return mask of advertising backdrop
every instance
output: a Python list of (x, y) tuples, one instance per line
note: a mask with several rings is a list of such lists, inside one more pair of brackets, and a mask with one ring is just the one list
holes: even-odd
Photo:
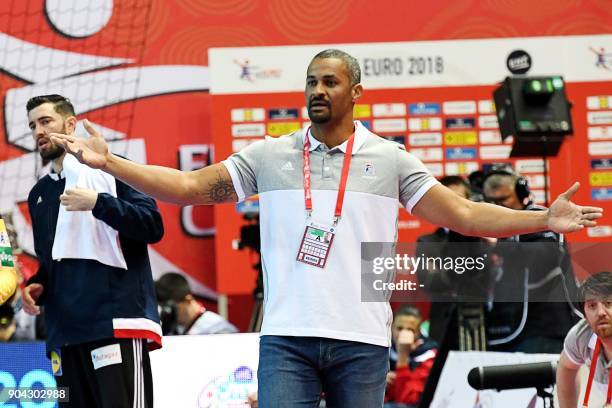
[[(219, 160), (262, 132), (280, 134), (297, 126), (267, 123), (303, 122), (301, 90), (307, 60), (314, 52), (331, 44), (352, 44), (349, 49), (362, 59), (367, 91), (358, 115), (385, 136), (403, 136), (405, 144), (424, 159), (435, 174), (469, 171), (479, 161), (505, 156), (508, 147), (498, 143), (490, 102), (492, 85), (507, 75), (506, 53), (518, 49), (528, 51), (533, 63), (532, 71), (566, 75), (570, 98), (574, 103), (575, 140), (565, 145), (559, 159), (550, 160), (551, 192), (555, 194), (574, 178), (584, 182), (577, 199), (606, 204), (612, 195), (610, 176), (610, 110), (611, 48), (607, 34), (612, 33), (612, 11), (607, 0), (574, 1), (570, 0), (472, 0), (413, 2), (352, 0), (287, 2), (283, 0), (91, 0), (87, 2), (48, 0), (0, 1), (0, 213), (14, 224), (23, 253), (20, 260), (27, 275), (37, 270), (25, 200), (37, 177), (45, 173), (28, 132), (24, 102), (33, 94), (59, 92), (74, 100), (79, 119), (87, 117), (112, 141), (114, 150), (135, 160), (189, 170)], [(161, 203), (166, 232), (165, 239), (151, 248), (155, 276), (171, 269), (190, 277), (197, 293), (214, 297), (217, 292), (230, 294), (230, 318), (243, 327), (249, 309), (241, 299), (249, 299), (254, 284), (253, 257), (230, 249), (241, 224), (232, 205), (224, 207), (214, 216), (212, 208), (184, 208)], [(248, 47), (227, 61), (227, 81), (211, 78), (208, 49), (215, 47)], [(264, 108), (264, 120), (244, 123), (231, 132), (231, 109)], [(403, 214), (400, 221), (400, 239), (410, 239), (431, 228)], [(537, 191), (542, 182), (541, 163), (528, 161), (523, 166)], [(609, 239), (611, 220), (606, 216), (600, 229), (570, 239)], [(220, 97), (211, 108), (210, 88), (236, 86), (240, 93)], [(271, 120), (269, 109), (298, 108), (298, 118), (284, 117), (281, 109)], [(281, 46), (290, 48), (262, 49), (266, 60), (260, 60), (253, 47)], [(245, 68), (257, 82), (250, 84), (239, 77)], [(291, 47), (308, 44), (304, 54), (296, 55)], [(482, 43), (465, 40), (488, 39)]]

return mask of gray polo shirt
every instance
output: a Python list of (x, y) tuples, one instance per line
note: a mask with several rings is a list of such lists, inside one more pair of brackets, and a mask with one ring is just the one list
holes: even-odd
[[(567, 334), (564, 344), (564, 352), (570, 361), (577, 365), (585, 365), (590, 368), (595, 347), (597, 341), (597, 337), (585, 319), (581, 319)], [(599, 356), (594, 380), (605, 391), (608, 385), (609, 371), (612, 366), (612, 362), (607, 362), (602, 349)]]
[(359, 122), (355, 122), (356, 130), (351, 162), (341, 219), (324, 269), (297, 262), (296, 258), (307, 221), (303, 185), (303, 149), (305, 137), (310, 137), (311, 174), (313, 209), (311, 220), (317, 224), (332, 225), (341, 172), (347, 142), (330, 149), (303, 130), (278, 138), (266, 138), (248, 146), (223, 162), (228, 170), (240, 200), (259, 193), (261, 234), (261, 246), (265, 291), (262, 335), (313, 336), (355, 341), (385, 346), (389, 346), (392, 315), (388, 302), (361, 302), (361, 242), (393, 242), (397, 239), (398, 199), (409, 211), (436, 182), (422, 163), (398, 144), (379, 137), (368, 130)]

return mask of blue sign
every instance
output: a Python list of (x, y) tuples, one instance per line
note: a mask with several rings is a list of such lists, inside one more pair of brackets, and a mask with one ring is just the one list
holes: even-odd
[(445, 121), (445, 127), (448, 129), (471, 129), (475, 128), (475, 118), (446, 118)]
[(612, 200), (612, 188), (595, 188), (591, 189), (591, 196), (593, 200)]
[(369, 130), (373, 129), (371, 127), (371, 121), (369, 120), (363, 120), (362, 119), (361, 124)]
[(436, 103), (414, 103), (409, 105), (409, 113), (412, 115), (435, 115), (440, 113), (441, 109), (440, 104)]
[(466, 160), (475, 159), (477, 155), (477, 151), (476, 148), (464, 148), (459, 147), (455, 148), (446, 148), (446, 158), (449, 160)]
[(405, 145), (405, 136), (401, 135), (397, 135), (399, 136), (384, 136), (385, 139), (393, 141), (402, 145)]
[(612, 169), (612, 158), (604, 158), (602, 159), (592, 159), (591, 162), (591, 168), (594, 169), (602, 170), (607, 169)]
[[(34, 399), (30, 401), (23, 397), (15, 398), (10, 398), (11, 394), (10, 390), (19, 390), (20, 392), (30, 390), (48, 390), (56, 388), (57, 384), (52, 372), (51, 361), (47, 359), (44, 343), (0, 343), (0, 391), (0, 406), (15, 408), (54, 408), (58, 406), (56, 401)], [(43, 395), (39, 391), (37, 395)]]
[(237, 212), (242, 214), (253, 213), (259, 213), (259, 201), (257, 200), (247, 199), (247, 200), (240, 202), (236, 204), (236, 208)]
[(278, 109), (270, 109), (268, 113), (269, 115), (269, 119), (273, 120), (280, 119), (297, 119), (298, 117), (298, 109), (290, 108), (280, 108)]

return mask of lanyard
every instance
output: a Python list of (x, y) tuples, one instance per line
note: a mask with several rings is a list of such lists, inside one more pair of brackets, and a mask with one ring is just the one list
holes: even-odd
[[(348, 140), (346, 151), (344, 158), (336, 204), (334, 215), (334, 225), (337, 225), (338, 221), (340, 220), (350, 165), (355, 135), (354, 132)], [(310, 149), (311, 145), (309, 136), (310, 128), (307, 129), (303, 150), (303, 182), (305, 201), (305, 207), (309, 218), (312, 211), (311, 175), (310, 156)]]
[[(592, 358), (590, 370), (584, 398), (583, 403), (583, 408), (587, 408), (590, 396), (591, 389), (594, 377), (601, 348), (601, 340), (598, 338)], [(607, 393), (606, 406), (609, 406), (612, 400), (612, 376), (609, 372), (609, 379)]]

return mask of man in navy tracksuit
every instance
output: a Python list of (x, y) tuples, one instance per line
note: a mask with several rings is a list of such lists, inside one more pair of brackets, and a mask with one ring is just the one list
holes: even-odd
[(24, 291), (24, 309), (30, 314), (39, 314), (39, 305), (44, 305), (47, 334), (47, 351), (51, 358), (59, 387), (69, 387), (69, 401), (61, 406), (84, 407), (151, 407), (153, 402), (152, 379), (147, 344), (161, 346), (161, 332), (147, 245), (159, 241), (163, 235), (162, 219), (154, 200), (98, 170), (91, 172), (67, 155), (63, 148), (53, 143), (48, 136), (51, 132), (73, 133), (76, 123), (74, 108), (67, 99), (57, 94), (33, 97), (27, 104), (29, 125), (41, 157), (51, 162), (51, 173), (39, 180), (29, 194), (28, 201), (33, 230), (35, 249), (41, 266)]

